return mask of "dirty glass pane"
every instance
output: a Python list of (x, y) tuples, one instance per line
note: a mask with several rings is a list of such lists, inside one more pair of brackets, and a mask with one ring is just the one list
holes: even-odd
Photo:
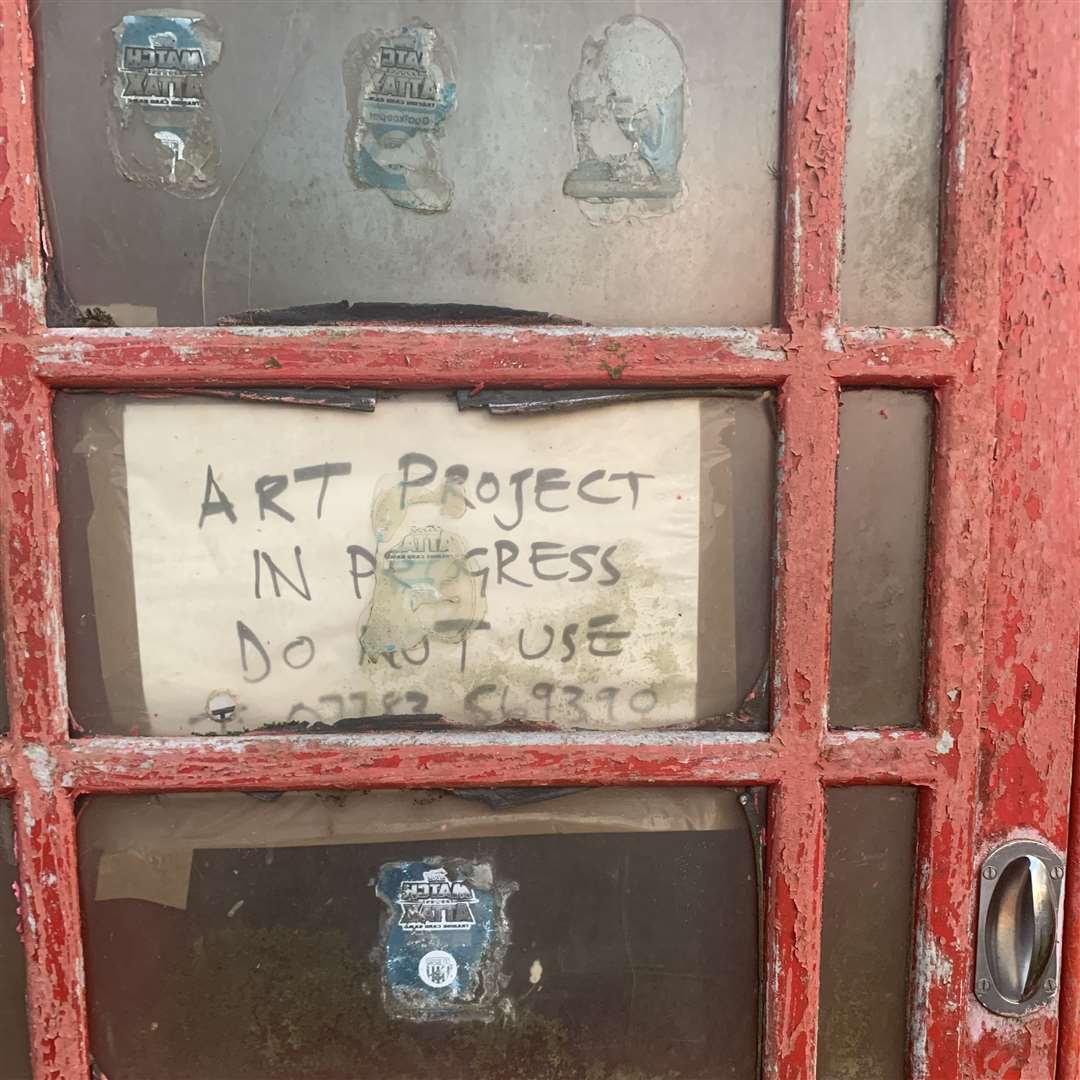
[(15, 891), (17, 876), (10, 800), (0, 798), (0, 1080), (31, 1080), (26, 1018), (24, 950), (17, 929), (19, 921)]
[(757, 325), (773, 320), (783, 5), (781, 0), (661, 0), (630, 5), (612, 2), (319, 2), (204, 0), (193, 13), (116, 0), (42, 0), (35, 8), (43, 166), (55, 257), (49, 297), (52, 324), (178, 325), (376, 320), (503, 321), (537, 312), (600, 324)]
[(908, 1075), (905, 1058), (914, 894), (914, 853), (917, 800), (915, 788), (885, 787), (844, 787), (827, 791), (827, 833), (824, 896), (818, 1077), (822, 1080), (903, 1080)]
[[(89, 798), (78, 821), (93, 1054), (110, 1080), (242, 1080), (269, 1077), (329, 1080), (413, 1080), (421, 1076), (491, 1080), (756, 1079), (758, 1011), (758, 898), (755, 844), (736, 790), (710, 788), (535, 791), (291, 793), (254, 796), (233, 793)], [(765, 807), (748, 794), (755, 818)]]
[(922, 326), (936, 322), (940, 164), (945, 47), (946, 0), (851, 0), (850, 23), (853, 63), (848, 95), (848, 129), (845, 176), (845, 238), (840, 281), (842, 321), (850, 325)]
[(841, 397), (831, 643), (830, 725), (841, 728), (915, 727), (923, 721), (921, 704), (925, 589), (931, 468), (933, 400), (929, 393), (876, 389), (844, 391)]
[(523, 415), (498, 412), (515, 404), (502, 394), (367, 396), (361, 393), (285, 391), (266, 401), (184, 395), (169, 399), (61, 393), (54, 414), (60, 472), (61, 538), (70, 702), (82, 731), (164, 735), (225, 733), (266, 728), (302, 731), (469, 728), (617, 730), (695, 727), (766, 730), (774, 439), (771, 395), (624, 397), (604, 404), (578, 395), (525, 395), (526, 406), (572, 405)]

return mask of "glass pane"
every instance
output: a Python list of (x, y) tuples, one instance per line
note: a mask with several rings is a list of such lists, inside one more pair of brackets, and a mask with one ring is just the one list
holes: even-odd
[(78, 821), (93, 1053), (110, 1080), (241, 1080), (266, 1077), (399, 1080), (428, 1076), (482, 1080), (642, 1080), (757, 1077), (758, 911), (754, 842), (735, 790), (693, 788), (656, 790), (295, 793), (276, 795), (211, 794), (89, 798)]
[(25, 994), (25, 955), (18, 931), (19, 915), (16, 896), (17, 874), (10, 800), (0, 798), (0, 1080), (31, 1080)]
[(818, 1080), (903, 1080), (906, 1076), (907, 993), (910, 967), (914, 893), (914, 846), (917, 798), (914, 788), (884, 787), (831, 788), (827, 793), (827, 834), (824, 895)]
[(538, 2), (325, 2), (293, 5), (205, 0), (193, 14), (110, 0), (44, 0), (35, 6), (44, 165), (55, 259), (50, 299), (52, 324), (184, 325), (241, 321), (311, 322), (356, 319), (488, 321), (510, 317), (489, 306), (607, 324), (757, 325), (773, 319), (783, 6), (780, 0), (672, 0), (634, 4)]
[(845, 177), (845, 238), (840, 283), (842, 320), (849, 325), (922, 326), (936, 322), (940, 167), (945, 49), (946, 0), (852, 0), (849, 15), (854, 60), (848, 95), (848, 129)]
[(286, 404), (268, 401), (60, 394), (56, 409), (70, 700), (77, 723), (86, 731), (161, 735), (232, 732), (270, 727), (313, 731), (464, 727), (620, 729), (700, 726), (741, 730), (766, 728), (773, 473), (772, 398), (767, 394), (626, 400), (584, 408), (581, 394), (569, 395), (570, 409), (505, 416), (506, 396), (403, 395), (375, 400), (348, 393), (321, 395), (333, 407)]
[(841, 397), (831, 641), (830, 725), (840, 728), (912, 727), (921, 725), (924, 612), (933, 413), (933, 396), (922, 392), (870, 389), (844, 391)]

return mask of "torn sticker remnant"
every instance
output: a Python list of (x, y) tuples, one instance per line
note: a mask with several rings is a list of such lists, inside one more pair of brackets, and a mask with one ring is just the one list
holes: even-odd
[(502, 966), (510, 934), (504, 904), (512, 887), (496, 884), (491, 863), (434, 857), (420, 861), (383, 864), (374, 888), (385, 905), (383, 920), (383, 998), (389, 1015), (412, 1020), (452, 1019), (493, 1020), (503, 993)]
[(672, 211), (686, 190), (678, 169), (685, 139), (684, 131), (689, 99), (684, 59), (677, 41), (658, 21), (630, 14), (607, 27), (601, 39), (585, 39), (580, 67), (570, 86), (570, 105), (578, 164), (565, 176), (563, 194), (576, 198), (587, 218), (594, 224), (608, 224), (628, 218), (648, 218)]
[(454, 474), (435, 487), (414, 488), (402, 486), (392, 474), (382, 477), (372, 510), (372, 527), (377, 541), (374, 587), (370, 604), (358, 627), (363, 657), (374, 663), (387, 654), (399, 654), (431, 640), (459, 645), (483, 622), (486, 606), (481, 575), (470, 556), (465, 538), (444, 526), (442, 518), (461, 518), (470, 502), (460, 475)]
[(350, 45), (345, 55), (343, 73), (350, 114), (345, 153), (350, 173), (359, 188), (380, 188), (394, 204), (423, 213), (443, 212), (450, 207), (454, 187), (443, 174), (436, 141), (447, 118), (456, 106), (456, 90), (450, 53), (434, 28), (416, 19), (396, 32), (374, 31), (360, 35)]
[(111, 89), (109, 141), (119, 173), (141, 186), (163, 190), (182, 197), (203, 197), (214, 194), (219, 184), (219, 148), (207, 102), (206, 85), (208, 71), (220, 61), (221, 38), (200, 12), (162, 9), (128, 13), (112, 31), (117, 45)]

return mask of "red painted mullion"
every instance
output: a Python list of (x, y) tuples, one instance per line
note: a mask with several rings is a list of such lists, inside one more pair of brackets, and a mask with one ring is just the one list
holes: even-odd
[(0, 345), (0, 416), (3, 420), (0, 489), (0, 522), (3, 526), (0, 565), (2, 572), (7, 685), (11, 730), (5, 753), (14, 785), (13, 808), (17, 843), (23, 942), (27, 959), (27, 997), (31, 1055), (35, 1080), (76, 1080), (89, 1075), (73, 802), (59, 780), (55, 751), (68, 741), (54, 467), (51, 446), (50, 388), (28, 373), (28, 354), (21, 345)]
[(826, 730), (833, 522), (839, 397), (835, 382), (810, 372), (791, 378), (782, 391), (781, 406), (784, 435), (778, 491), (778, 566), (776, 623), (777, 656), (774, 677), (774, 740), (783, 747), (786, 768), (770, 800), (767, 857), (768, 916), (767, 931), (766, 1077), (772, 1080), (812, 1080), (816, 1073), (825, 810), (820, 765)]
[(974, 806), (982, 668), (982, 613), (985, 602), (989, 507), (988, 486), (992, 408), (987, 381), (973, 378), (970, 386), (952, 384), (937, 393), (931, 545), (927, 593), (929, 598), (924, 694), (928, 737), (936, 741), (935, 780), (921, 802), (918, 845), (919, 861), (916, 901), (916, 939), (911, 1000), (911, 1067), (913, 1080), (959, 1077), (963, 1007), (971, 984), (971, 825)]
[(25, 351), (17, 345), (0, 347), (0, 413), (4, 426), (0, 439), (3, 475), (0, 479), (0, 522), (4, 523), (0, 560), (6, 628), (7, 687), (12, 734), (18, 741), (63, 742), (68, 738), (64, 643), (60, 604), (60, 567), (51, 426), (51, 388), (25, 373)]
[(843, 167), (846, 115), (848, 0), (789, 0), (787, 8), (785, 81), (783, 97), (785, 114), (783, 156), (782, 317), (797, 338), (803, 329), (837, 324), (839, 308), (838, 277), (843, 225)]
[(360, 386), (393, 388), (515, 386), (530, 387), (616, 387), (637, 384), (706, 386), (729, 385), (778, 385), (785, 376), (787, 334), (778, 330), (712, 329), (681, 333), (557, 329), (368, 327), (359, 326), (247, 331), (212, 328), (142, 331), (52, 331), (34, 343), (36, 373), (53, 385), (86, 388), (160, 387), (169, 389), (202, 384), (304, 386)]
[(152, 335), (93, 330), (52, 331), (28, 343), (35, 353), (34, 372), (54, 386), (111, 389), (130, 387), (175, 389), (203, 384), (403, 387), (688, 385), (695, 386), (742, 385), (776, 386), (795, 370), (818, 364), (840, 381), (892, 385), (938, 385), (970, 371), (971, 344), (939, 328), (912, 330), (877, 328), (823, 333), (804, 327), (797, 338), (776, 329), (653, 335), (602, 331), (566, 333), (537, 330), (495, 331), (448, 327), (434, 333), (416, 329), (352, 327), (253, 333), (211, 328), (154, 331)]
[(64, 771), (76, 793), (122, 793), (159, 790), (285, 789), (399, 787), (544, 786), (707, 783), (737, 785), (775, 782), (783, 769), (780, 755), (766, 737), (711, 741), (660, 734), (644, 742), (595, 742), (539, 740), (535, 735), (499, 742), (477, 738), (413, 737), (399, 733), (382, 736), (246, 736), (199, 738), (89, 738), (72, 741), (65, 755)]
[(27, 959), (27, 997), (31, 1053), (35, 1080), (79, 1080), (90, 1076), (84, 968), (80, 919), (75, 810), (74, 802), (62, 787), (55, 760), (44, 746), (27, 746), (13, 760), (16, 788), (13, 813), (19, 868), (20, 907), (23, 941)]
[[(779, 740), (753, 736), (718, 737), (657, 733), (645, 741), (590, 742), (580, 738), (495, 740), (461, 735), (406, 742), (395, 736), (267, 735), (203, 738), (85, 738), (56, 750), (59, 771), (74, 794), (113, 794), (162, 790), (287, 789), (391, 787), (556, 786), (645, 783), (754, 785), (781, 782), (792, 768), (805, 772), (813, 770), (813, 760)], [(932, 783), (946, 759), (937, 752), (932, 736), (913, 731), (868, 738), (830, 737), (820, 772), (825, 783), (881, 782)]]
[(945, 91), (944, 181), (941, 262), (943, 320), (951, 333), (965, 337), (966, 368), (937, 393), (925, 698), (928, 726), (943, 754), (941, 782), (925, 793), (920, 808), (915, 946), (911, 1000), (910, 1065), (913, 1080), (953, 1080), (965, 1074), (964, 1018), (972, 987), (973, 876), (972, 829), (975, 804), (983, 649), (981, 614), (985, 607), (989, 530), (989, 468), (992, 450), (993, 390), (997, 356), (998, 266), (1000, 255), (999, 167), (995, 164), (1004, 116), (1011, 5), (955, 0), (950, 9), (948, 78)]
[(42, 327), (44, 297), (32, 85), (32, 56), (26, 0), (5, 0), (0, 25), (0, 409), (3, 476), (0, 480), (0, 564), (11, 732), (4, 745), (0, 782), (11, 785), (18, 859), (22, 932), (27, 961), (27, 998), (32, 1066), (36, 1080), (78, 1080), (89, 1076), (82, 950), (79, 921), (74, 806), (58, 780), (51, 748), (67, 740), (51, 430), (49, 388), (30, 374), (32, 335)]
[(932, 785), (946, 776), (951, 763), (951, 753), (943, 753), (938, 737), (922, 730), (908, 729), (882, 729), (871, 731), (830, 731), (825, 740), (821, 769), (822, 779), (827, 786), (865, 783), (886, 784)]
[(765, 1076), (770, 1080), (812, 1080), (816, 1076), (825, 808), (819, 763), (826, 734), (829, 622), (839, 387), (826, 370), (830, 352), (844, 347), (835, 330), (838, 313), (838, 276), (843, 214), (842, 195), (846, 104), (847, 0), (789, 0), (786, 20), (783, 153), (782, 316), (792, 335), (788, 349), (793, 371), (780, 393), (783, 436), (777, 498), (778, 536), (773, 738), (784, 748), (786, 770), (770, 797), (767, 861)]
[(0, 29), (0, 330), (18, 334), (34, 333), (43, 323), (44, 291), (42, 285), (41, 233), (39, 219), (39, 188), (35, 146), (35, 122), (33, 108), (32, 49), (26, 0), (4, 0)]
[[(940, 322), (954, 333), (970, 333), (982, 347), (996, 343), (999, 310), (1001, 195), (1004, 182), (1004, 140), (1012, 24), (1016, 3), (986, 3), (981, 0), (951, 0), (949, 14), (948, 59), (944, 106), (942, 221), (940, 250), (941, 298)], [(985, 371), (986, 354), (975, 371)]]
[(828, 331), (823, 335), (822, 350), (825, 368), (831, 376), (846, 386), (902, 387), (933, 387), (964, 379), (970, 374), (975, 354), (975, 343), (971, 335), (954, 333), (943, 328), (929, 328), (918, 330), (873, 327), (856, 329), (842, 329), (837, 334)]

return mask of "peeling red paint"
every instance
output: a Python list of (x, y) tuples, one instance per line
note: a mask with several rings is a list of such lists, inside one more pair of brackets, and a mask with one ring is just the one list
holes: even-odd
[(34, 120), (32, 94), (32, 51), (26, 5), (22, 3), (5, 3), (0, 24), (0, 327), (15, 333), (30, 333), (40, 327), (43, 301), (38, 195), (39, 189), (34, 140)]
[[(835, 376), (857, 343), (837, 334), (847, 62), (847, 3), (791, 0), (787, 8), (784, 152), (782, 313), (791, 335), (786, 351), (795, 366), (780, 395), (780, 413), (785, 438), (778, 479), (778, 572), (776, 610), (777, 642), (773, 740), (782, 744), (790, 766), (770, 798), (767, 849), (768, 913), (765, 1075), (770, 1080), (792, 1080), (815, 1075), (817, 1054), (825, 804), (818, 764), (825, 743), (829, 644), (827, 620), (831, 583), (839, 386)], [(870, 342), (861, 369), (884, 367)], [(832, 378), (819, 369), (823, 361), (830, 362)]]
[[(779, 386), (793, 371), (804, 370), (826, 350), (820, 330), (751, 329), (731, 335), (721, 331), (675, 333), (667, 336), (599, 330), (589, 332), (534, 329), (449, 328), (438, 334), (406, 327), (392, 329), (355, 327), (345, 332), (340, 328), (314, 328), (311, 332), (226, 329), (160, 330), (151, 335), (120, 330), (49, 330), (36, 343), (33, 372), (50, 385), (83, 388), (181, 388), (194, 385), (338, 387), (357, 384), (361, 376), (365, 387), (558, 386), (605, 386), (611, 382), (599, 366), (616, 348), (628, 385), (735, 385)], [(852, 385), (940, 385), (969, 372), (971, 350), (967, 342), (933, 328), (919, 331), (838, 332), (842, 352), (826, 352), (828, 377)], [(267, 357), (278, 361), (272, 371), (266, 368)]]
[[(14, 794), (36, 1079), (75, 1080), (89, 1075), (73, 803), (78, 794), (168, 790), (647, 783), (768, 784), (765, 1076), (771, 1080), (812, 1080), (816, 1068), (826, 785), (899, 782), (922, 786), (910, 1073), (915, 1080), (1021, 1080), (1052, 1075), (1057, 1025), (1049, 1010), (1024, 1023), (991, 1019), (971, 996), (973, 885), (978, 858), (1004, 835), (1026, 828), (1064, 845), (1076, 666), (1077, 536), (1063, 536), (1078, 503), (1077, 471), (1061, 465), (1077, 418), (1077, 259), (1076, 148), (1058, 133), (1076, 93), (1076, 5), (958, 1), (950, 14), (941, 328), (838, 327), (848, 8), (842, 0), (790, 0), (786, 19), (782, 328), (672, 332), (515, 328), (328, 327), (311, 329), (44, 330), (26, 0), (7, 0), (0, 35), (0, 351), (2, 569), (12, 737), (0, 741), (0, 792)], [(180, 388), (194, 386), (536, 387), (605, 385), (615, 367), (625, 385), (749, 385), (777, 387), (785, 441), (779, 466), (774, 729), (771, 736), (691, 733), (606, 740), (522, 734), (467, 740), (450, 736), (250, 736), (233, 739), (72, 739), (65, 692), (49, 407), (53, 388)], [(932, 387), (937, 401), (925, 730), (842, 733), (826, 730), (838, 393), (848, 385)], [(1080, 892), (1070, 883), (1070, 933), (1063, 998), (1062, 1078), (1078, 1073)]]
[[(1009, 113), (994, 147), (1007, 177), (1001, 202), (1003, 221), (994, 493), (986, 619), (986, 688), (982, 713), (981, 791), (975, 822), (976, 856), (1015, 833), (1038, 834), (1061, 851), (1067, 845), (1078, 643), (1080, 471), (1069, 445), (1080, 419), (1080, 387), (1075, 360), (1080, 349), (1080, 165), (1075, 128), (1063, 118), (1080, 116), (1079, 52), (1080, 8), (1073, 4), (1028, 2), (1011, 5)], [(1057, 1054), (1056, 1000), (1025, 1023), (991, 1017), (969, 998), (970, 1061), (963, 1075), (982, 1080), (1025, 1080), (1053, 1076)], [(1062, 1065), (1061, 1078), (1076, 1076), (1075, 1053), (1063, 1045), (1063, 1063), (1072, 1052), (1073, 1068)]]

